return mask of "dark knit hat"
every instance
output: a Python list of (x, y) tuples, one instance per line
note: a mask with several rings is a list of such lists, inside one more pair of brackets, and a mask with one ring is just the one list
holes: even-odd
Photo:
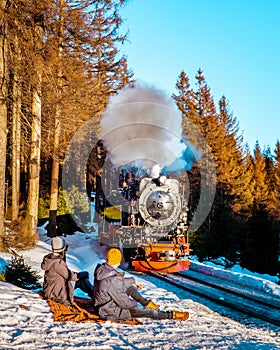
[(56, 253), (64, 251), (66, 246), (65, 241), (63, 238), (59, 237), (53, 237), (52, 240), (51, 244), (52, 246), (52, 251)]

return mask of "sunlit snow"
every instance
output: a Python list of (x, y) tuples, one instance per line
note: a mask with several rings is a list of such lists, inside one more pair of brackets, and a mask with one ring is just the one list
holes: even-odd
[[(277, 327), (258, 320), (252, 325), (245, 321), (239, 322), (230, 317), (225, 317), (199, 302), (188, 294), (177, 295), (172, 287), (165, 289), (159, 284), (155, 284), (137, 274), (144, 286), (142, 294), (160, 304), (162, 310), (170, 310), (174, 309), (191, 312), (189, 321), (158, 320), (142, 319), (142, 325), (127, 325), (108, 322), (102, 323), (54, 323), (53, 318), (46, 301), (40, 299), (36, 291), (30, 291), (22, 289), (7, 283), (0, 282), (0, 349), (40, 350), (45, 349), (95, 349), (99, 350), (120, 349), (227, 349), (263, 349), (267, 350), (280, 349), (280, 332)], [(65, 237), (68, 247), (67, 261), (70, 268), (76, 271), (88, 270), (92, 279), (93, 271), (97, 263), (104, 259), (104, 248), (99, 246), (94, 235), (76, 233)], [(43, 256), (50, 252), (50, 240), (46, 235), (46, 230), (42, 227), (38, 229), (40, 239), (35, 248), (27, 251), (21, 252), (26, 262), (43, 277), (43, 272), (40, 267)], [(279, 287), (275, 282), (257, 277), (242, 274), (241, 271), (227, 274), (231, 276), (224, 279), (241, 278), (254, 289), (261, 285), (267, 287), (267, 293), (278, 293)], [(0, 271), (10, 258), (9, 254), (0, 253)], [(211, 269), (202, 264), (195, 263), (197, 267)], [(76, 295), (83, 296), (81, 292), (75, 290)], [(220, 269), (215, 272), (223, 274)]]

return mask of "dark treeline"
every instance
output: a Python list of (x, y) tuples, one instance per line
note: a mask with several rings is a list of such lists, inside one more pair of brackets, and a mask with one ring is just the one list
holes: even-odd
[[(68, 212), (69, 203), (62, 199), (61, 170), (64, 163), (65, 152), (73, 135), (89, 118), (95, 118), (95, 132), (98, 136), (101, 115), (108, 102), (109, 97), (125, 86), (134, 84), (132, 71), (128, 68), (127, 59), (120, 51), (121, 45), (126, 39), (126, 34), (122, 32), (120, 10), (126, 0), (86, 0), (82, 1), (60, 0), (0, 0), (0, 73), (1, 83), (0, 120), (0, 155), (1, 159), (0, 178), (0, 249), (5, 250), (9, 245), (21, 243), (22, 248), (35, 243), (38, 218), (49, 218), (48, 236), (56, 235), (57, 217)], [(197, 91), (191, 88), (187, 75), (183, 71), (176, 82), (177, 92), (173, 97), (182, 115), (182, 124), (185, 135), (200, 149), (190, 129), (194, 124), (206, 141), (215, 162), (216, 178), (216, 191), (211, 211), (201, 227), (191, 234), (192, 250), (201, 259), (213, 259), (223, 256), (231, 263), (238, 261), (243, 266), (255, 271), (276, 274), (279, 270), (278, 256), (279, 250), (280, 192), (280, 145), (278, 141), (273, 149), (261, 150), (257, 142), (252, 154), (244, 144), (238, 128), (238, 121), (228, 109), (228, 103), (225, 97), (221, 98), (217, 107), (200, 69), (196, 77), (198, 84)], [(189, 206), (191, 214), (199, 203), (201, 172), (198, 162), (189, 173), (191, 193)], [(103, 148), (98, 146), (91, 155), (90, 168), (85, 177), (90, 184), (100, 178), (100, 153)], [(83, 205), (79, 198), (79, 189), (73, 189), (72, 197), (82, 211)], [(12, 237), (6, 233), (7, 224), (18, 234)]]

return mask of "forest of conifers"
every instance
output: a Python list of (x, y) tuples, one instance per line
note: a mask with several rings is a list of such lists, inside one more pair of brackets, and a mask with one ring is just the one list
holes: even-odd
[[(49, 215), (49, 235), (55, 235), (57, 215), (67, 212), (65, 202), (61, 201), (60, 194), (63, 190), (60, 176), (67, 147), (73, 135), (90, 118), (96, 119), (94, 132), (98, 135), (100, 127), (100, 117), (110, 97), (126, 86), (135, 86), (133, 72), (128, 65), (128, 58), (122, 52), (122, 44), (126, 39), (126, 33), (122, 33), (121, 7), (125, 5), (126, 0), (0, 0), (0, 67), (1, 89), (0, 114), (0, 232), (0, 250), (5, 250), (11, 245), (21, 244), (21, 248), (28, 247), (35, 243), (38, 218)], [(204, 222), (190, 237), (193, 252), (201, 259), (215, 259), (222, 256), (231, 264), (237, 262), (253, 271), (275, 274), (279, 273), (280, 193), (280, 142), (262, 150), (257, 142), (252, 153), (245, 144), (238, 128), (238, 121), (229, 110), (226, 97), (222, 96), (217, 106), (200, 68), (196, 76), (196, 89), (191, 88), (187, 74), (183, 71), (178, 73), (176, 88), (177, 93), (172, 96), (182, 116), (182, 126), (185, 134), (189, 135), (189, 128), (195, 125), (206, 141), (215, 163), (216, 179), (215, 198), (209, 214)], [(188, 173), (191, 190), (189, 207), (191, 213), (199, 199), (200, 165), (196, 164)], [(42, 214), (41, 201), (48, 199), (48, 212)], [(98, 159), (91, 169), (98, 169)]]

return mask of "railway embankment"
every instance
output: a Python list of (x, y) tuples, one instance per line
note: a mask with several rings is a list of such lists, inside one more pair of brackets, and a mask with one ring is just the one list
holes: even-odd
[(280, 297), (280, 286), (275, 282), (269, 280), (244, 273), (237, 272), (217, 267), (205, 265), (205, 264), (193, 261), (191, 261), (189, 269), (191, 274), (191, 271), (198, 272), (201, 274), (222, 280), (224, 280), (230, 283), (238, 284), (243, 287), (251, 288), (255, 290), (259, 290), (261, 292), (269, 293), (274, 295)]

